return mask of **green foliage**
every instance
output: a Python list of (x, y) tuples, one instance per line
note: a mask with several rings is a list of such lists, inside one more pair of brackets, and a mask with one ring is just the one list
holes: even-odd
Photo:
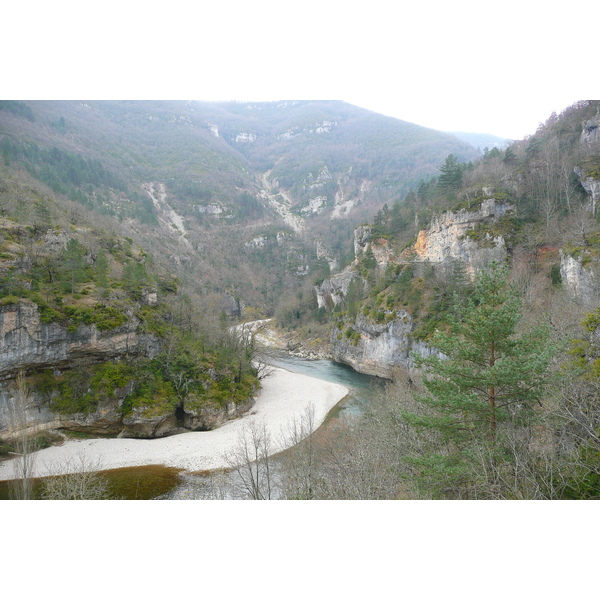
[(105, 249), (101, 249), (97, 254), (93, 269), (93, 278), (94, 280), (100, 288), (107, 288), (109, 281), (109, 264), (108, 255)]
[(141, 416), (145, 418), (150, 418), (173, 413), (179, 402), (179, 399), (175, 391), (171, 382), (165, 380), (160, 373), (156, 372), (155, 366), (151, 364), (146, 367), (137, 371), (134, 391), (126, 397), (121, 406), (122, 413), (125, 417), (130, 414), (136, 409), (140, 409)]
[(439, 185), (442, 189), (456, 191), (461, 185), (464, 167), (459, 161), (457, 157), (453, 154), (449, 154), (440, 168), (440, 175), (438, 181)]
[(443, 429), (449, 433), (465, 427), (465, 423), (493, 433), (499, 421), (517, 418), (541, 398), (544, 387), (544, 379), (553, 347), (547, 341), (548, 333), (542, 328), (517, 336), (516, 329), (521, 316), (521, 303), (519, 297), (506, 285), (507, 269), (493, 263), (488, 270), (481, 273), (476, 281), (472, 295), (457, 311), (459, 316), (451, 318), (451, 329), (448, 333), (437, 331), (430, 342), (448, 358), (443, 360), (438, 357), (416, 359), (418, 363), (428, 367), (436, 376), (423, 379), (430, 395), (423, 400), (431, 403), (445, 416), (454, 418), (462, 424), (457, 428), (455, 424)]
[(416, 365), (428, 368), (423, 380), (427, 393), (416, 398), (427, 409), (420, 413), (404, 412), (404, 418), (415, 427), (434, 430), (451, 449), (448, 453), (440, 454), (436, 452), (423, 458), (419, 466), (425, 479), (437, 482), (452, 480), (454, 486), (461, 487), (468, 486), (474, 466), (471, 462), (474, 449), (486, 445), (494, 461), (502, 461), (502, 451), (497, 438), (500, 424), (508, 423), (515, 427), (531, 424), (534, 416), (533, 408), (543, 397), (544, 390), (548, 382), (547, 373), (553, 350), (547, 329), (538, 328), (527, 333), (517, 334), (517, 327), (521, 318), (521, 301), (506, 283), (507, 269), (492, 263), (489, 269), (479, 275), (469, 298), (457, 307), (455, 316), (450, 318), (451, 329), (447, 332), (437, 330), (430, 341), (445, 356), (415, 357)]
[(600, 307), (594, 311), (588, 314), (582, 323), (584, 330), (590, 334), (588, 339), (577, 339), (573, 341), (569, 352), (572, 358), (572, 366), (580, 376), (589, 381), (600, 381), (600, 349), (597, 344), (595, 336), (600, 327)]
[(0, 298), (0, 307), (1, 307), (13, 304), (18, 304), (19, 300), (20, 300), (19, 297), (13, 295), (10, 295)]
[(85, 307), (67, 306), (64, 309), (64, 313), (67, 317), (69, 321), (69, 327), (73, 330), (77, 328), (80, 324), (90, 325), (94, 325), (101, 331), (111, 330), (119, 327), (123, 325), (127, 322), (127, 316), (114, 307), (99, 303), (89, 308)]
[(584, 243), (579, 245), (571, 243), (563, 244), (562, 251), (566, 254), (577, 260), (580, 260), (583, 266), (587, 265), (593, 260), (597, 259), (600, 255), (600, 232), (596, 232), (585, 236)]
[(358, 345), (359, 342), (361, 338), (361, 336), (360, 332), (351, 327), (349, 327), (345, 332), (344, 334), (346, 338), (350, 340), (354, 346)]
[(63, 284), (63, 290), (66, 292), (74, 293), (76, 284), (89, 280), (88, 268), (84, 260), (86, 252), (86, 248), (73, 237), (67, 244), (63, 257), (63, 263), (64, 269), (62, 273), (63, 277), (60, 282)]
[(491, 223), (478, 223), (475, 228), (466, 231), (465, 236), (478, 243), (480, 247), (495, 247), (494, 239), (501, 236), (505, 241), (508, 247), (512, 247), (519, 232), (524, 225), (524, 221), (508, 214)]
[(25, 103), (20, 101), (6, 100), (0, 100), (0, 110), (4, 110), (12, 113), (16, 115), (24, 118), (32, 122), (36, 121), (32, 110), (30, 106)]
[(78, 413), (88, 414), (96, 411), (99, 401), (114, 398), (118, 388), (124, 388), (133, 381), (138, 375), (137, 369), (125, 363), (106, 362), (92, 367), (82, 368), (56, 376), (49, 370), (43, 372), (35, 381), (35, 387), (46, 397), (50, 399), (50, 405), (53, 411), (63, 415), (68, 415)]
[(362, 300), (365, 292), (365, 288), (363, 280), (359, 278), (354, 278), (349, 285), (345, 300), (346, 310), (347, 314), (350, 319), (354, 319), (357, 315), (361, 300)]
[(151, 279), (144, 264), (137, 262), (128, 262), (125, 266), (123, 273), (122, 284), (124, 289), (135, 299), (139, 299), (144, 288), (153, 283), (153, 279)]
[(555, 263), (550, 267), (549, 276), (553, 285), (557, 286), (562, 284), (562, 278), (560, 270), (560, 264)]

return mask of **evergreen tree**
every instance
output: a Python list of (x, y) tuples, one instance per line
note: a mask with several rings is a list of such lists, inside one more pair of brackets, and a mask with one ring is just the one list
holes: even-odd
[(465, 433), (471, 434), (477, 431), (493, 437), (499, 421), (518, 420), (540, 400), (544, 387), (544, 378), (551, 354), (547, 331), (543, 327), (518, 336), (517, 326), (521, 318), (521, 301), (507, 283), (507, 269), (493, 262), (489, 268), (478, 276), (471, 296), (456, 308), (455, 315), (450, 317), (451, 324), (450, 331), (436, 331), (430, 344), (445, 355), (444, 360), (438, 356), (417, 359), (418, 364), (429, 368), (430, 375), (424, 377), (424, 384), (429, 394), (421, 400), (433, 407), (439, 416), (433, 417), (429, 424), (451, 438), (461, 437)]
[(450, 331), (436, 331), (430, 344), (445, 355), (414, 359), (417, 365), (428, 368), (422, 380), (427, 392), (416, 397), (419, 411), (402, 413), (405, 421), (422, 431), (429, 431), (437, 441), (421, 451), (419, 455), (407, 457), (407, 461), (417, 467), (417, 480), (425, 484), (434, 496), (469, 497), (474, 493), (471, 488), (478, 477), (487, 478), (483, 487), (488, 493), (493, 486), (489, 479), (491, 473), (500, 473), (502, 461), (510, 460), (503, 446), (506, 436), (533, 423), (535, 406), (542, 398), (546, 382), (545, 378), (553, 351), (546, 329), (541, 327), (525, 333), (517, 333), (517, 327), (521, 318), (521, 302), (515, 291), (507, 283), (507, 269), (493, 262), (489, 269), (478, 275), (469, 298), (456, 306), (454, 315), (449, 317)]
[(42, 199), (43, 200), (36, 200), (34, 204), (34, 213), (33, 217), (34, 227), (44, 232), (51, 226), (51, 216), (49, 208), (46, 200)]
[(97, 285), (101, 288), (106, 288), (108, 285), (109, 265), (108, 256), (107, 252), (102, 248), (98, 253), (94, 265), (94, 275)]
[(447, 157), (444, 163), (440, 168), (440, 174), (438, 182), (441, 188), (447, 190), (456, 190), (460, 187), (462, 180), (462, 175), (463, 169), (456, 156), (450, 153)]
[(77, 240), (73, 238), (67, 244), (63, 257), (64, 271), (62, 281), (65, 291), (75, 292), (75, 287), (76, 283), (80, 283), (86, 279), (86, 267), (84, 259), (86, 251), (85, 247), (80, 244)]

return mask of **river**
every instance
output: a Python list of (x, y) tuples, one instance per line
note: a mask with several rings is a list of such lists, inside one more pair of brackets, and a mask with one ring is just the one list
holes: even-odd
[[(339, 420), (360, 415), (375, 391), (385, 386), (386, 380), (356, 372), (350, 367), (327, 359), (309, 360), (282, 353), (268, 360), (271, 365), (297, 373), (345, 386), (350, 390), (348, 395), (330, 412), (321, 428), (327, 428)], [(214, 472), (200, 475), (182, 474), (183, 483), (174, 490), (158, 499), (238, 499), (242, 497), (239, 492), (240, 484), (239, 477), (235, 473)], [(278, 462), (274, 460), (274, 467), (276, 472)]]
[[(241, 497), (235, 475), (218, 471), (207, 472), (202, 475), (185, 473), (176, 474), (175, 469), (154, 465), (150, 467), (126, 467), (104, 472), (111, 481), (111, 487), (116, 497), (128, 498), (155, 497), (151, 489), (156, 489), (158, 481), (163, 489), (171, 487), (171, 491), (163, 494), (159, 499), (231, 499)], [(330, 435), (329, 427), (335, 428), (335, 424), (349, 416), (359, 416), (375, 390), (385, 385), (385, 380), (359, 373), (347, 366), (328, 360), (312, 360), (294, 357), (282, 352), (269, 360), (272, 365), (300, 374), (345, 386), (350, 393), (332, 409), (319, 429), (316, 435)], [(11, 497), (6, 482), (0, 482), (0, 499)], [(276, 456), (272, 463), (276, 464), (278, 460)]]
[(374, 390), (385, 386), (385, 380), (375, 377), (359, 373), (348, 366), (328, 359), (311, 360), (294, 357), (286, 354), (282, 354), (272, 359), (269, 363), (293, 372), (304, 374), (308, 376), (346, 386), (350, 391), (347, 397), (342, 400), (329, 415), (329, 419), (342, 417), (346, 414), (355, 415), (360, 415), (363, 407), (367, 404)]

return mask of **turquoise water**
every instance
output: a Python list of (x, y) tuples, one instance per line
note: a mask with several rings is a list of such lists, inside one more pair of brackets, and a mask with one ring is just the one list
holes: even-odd
[(312, 377), (346, 386), (350, 391), (349, 395), (332, 411), (332, 418), (346, 414), (360, 414), (363, 408), (368, 402), (374, 391), (385, 386), (386, 380), (356, 372), (350, 367), (327, 359), (317, 360), (311, 360), (293, 357), (288, 355), (282, 355), (268, 361), (275, 366)]
[[(386, 380), (358, 373), (348, 366), (328, 360), (309, 360), (282, 354), (276, 358), (270, 358), (269, 363), (275, 366), (322, 380), (343, 385), (349, 389), (349, 393), (328, 415), (325, 424), (337, 419), (343, 419), (347, 417), (359, 416), (375, 391), (386, 385)], [(234, 471), (228, 473), (220, 472), (214, 472), (200, 476), (183, 474), (183, 483), (173, 492), (160, 499), (239, 499), (239, 488), (240, 480)], [(272, 477), (276, 481), (278, 471), (277, 460), (271, 463)]]

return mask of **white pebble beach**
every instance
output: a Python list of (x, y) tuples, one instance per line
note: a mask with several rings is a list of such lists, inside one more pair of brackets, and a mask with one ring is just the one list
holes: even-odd
[[(286, 448), (282, 434), (294, 419), (300, 420), (311, 404), (314, 410), (314, 426), (318, 428), (332, 408), (349, 393), (346, 387), (304, 375), (273, 367), (271, 373), (264, 379), (255, 404), (249, 413), (212, 431), (183, 433), (164, 438), (147, 440), (126, 438), (74, 440), (36, 452), (33, 476), (40, 477), (77, 471), (77, 464), (94, 464), (94, 470), (150, 465), (163, 465), (182, 469), (191, 472), (228, 468), (227, 455), (232, 453), (239, 444), (240, 434), (254, 419), (260, 426), (264, 423), (273, 441), (273, 454)], [(14, 472), (15, 460), (0, 462), (0, 480), (9, 480), (15, 478)]]

